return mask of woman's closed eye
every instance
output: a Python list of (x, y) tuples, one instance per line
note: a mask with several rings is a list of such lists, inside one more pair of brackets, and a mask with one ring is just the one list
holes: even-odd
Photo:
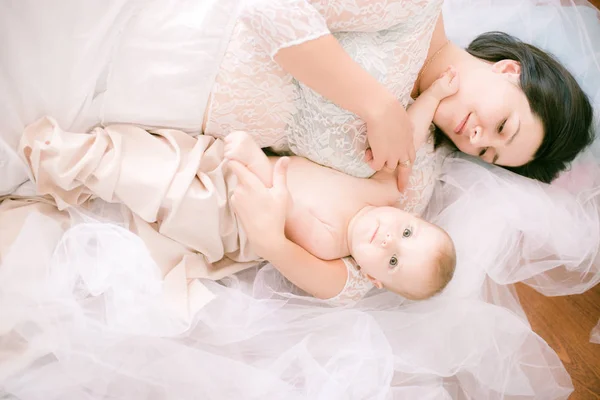
[[(489, 153), (490, 147), (486, 147), (482, 149), (479, 154), (479, 157), (483, 159), (483, 161), (493, 164), (495, 164), (498, 158), (498, 154), (497, 153), (490, 159), (492, 160), (486, 160), (482, 158), (485, 156)], [(490, 158), (489, 156), (488, 159)]]
[[(505, 118), (498, 126), (497, 129), (498, 133), (503, 133), (503, 131), (507, 123), (508, 119), (509, 118)], [(480, 158), (484, 157), (487, 153), (489, 149), (489, 147), (485, 147), (480, 150), (479, 155)]]
[(507, 122), (508, 118), (505, 118), (498, 127), (498, 133), (502, 133), (503, 130)]

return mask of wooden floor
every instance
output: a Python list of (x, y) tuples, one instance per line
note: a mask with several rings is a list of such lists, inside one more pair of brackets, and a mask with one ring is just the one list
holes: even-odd
[[(600, 317), (600, 285), (581, 295), (549, 298), (541, 295), (525, 285), (519, 284), (517, 288), (521, 301), (535, 332), (539, 334), (556, 351), (572, 378), (575, 391), (569, 400), (589, 400), (600, 399), (600, 344), (589, 343), (590, 331), (597, 324)], [(596, 8), (600, 9), (600, 0), (589, 0)]]
[(575, 390), (569, 400), (585, 400), (600, 399), (600, 344), (589, 343), (591, 329), (597, 324), (600, 317), (600, 284), (581, 295), (558, 297), (546, 297), (541, 295), (525, 285), (519, 284), (517, 288), (521, 301), (533, 328), (557, 353), (572, 378)]

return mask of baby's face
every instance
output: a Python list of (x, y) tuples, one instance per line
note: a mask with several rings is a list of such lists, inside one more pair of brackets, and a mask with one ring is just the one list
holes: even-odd
[(402, 210), (391, 207), (366, 207), (357, 214), (349, 226), (348, 238), (351, 255), (360, 266), (362, 271), (381, 283), (387, 288), (402, 293), (426, 292), (430, 290), (432, 276), (435, 266), (433, 253), (449, 239), (435, 226)]

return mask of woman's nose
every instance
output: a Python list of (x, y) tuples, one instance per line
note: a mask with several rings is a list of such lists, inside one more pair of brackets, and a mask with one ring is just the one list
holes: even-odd
[(476, 126), (469, 132), (470, 136), (470, 140), (471, 144), (479, 146), (485, 145), (485, 139), (483, 134), (483, 130), (481, 126)]

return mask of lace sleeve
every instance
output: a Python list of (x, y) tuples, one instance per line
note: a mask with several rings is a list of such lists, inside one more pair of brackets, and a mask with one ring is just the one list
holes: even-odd
[(394, 26), (407, 21), (416, 15), (418, 15), (431, 0), (335, 0), (331, 1), (315, 0), (308, 0), (324, 17), (330, 30), (333, 32), (351, 31), (372, 32), (388, 29)]
[(335, 0), (331, 1), (317, 0), (254, 0), (247, 5), (239, 18), (260, 38), (262, 47), (273, 57), (280, 49), (312, 40), (332, 32), (350, 31), (374, 32), (386, 29), (406, 21), (420, 12), (430, 0)]
[(303, 43), (330, 33), (323, 15), (312, 5), (305, 0), (254, 0), (246, 6), (239, 19), (250, 29), (255, 32), (260, 41), (260, 45), (273, 57), (280, 49)]
[(346, 284), (340, 293), (334, 297), (325, 301), (333, 305), (340, 305), (340, 306), (353, 304), (363, 298), (373, 287), (373, 285), (367, 277), (361, 273), (360, 269), (352, 257), (346, 257), (342, 259), (347, 268), (347, 272), (348, 272)]

